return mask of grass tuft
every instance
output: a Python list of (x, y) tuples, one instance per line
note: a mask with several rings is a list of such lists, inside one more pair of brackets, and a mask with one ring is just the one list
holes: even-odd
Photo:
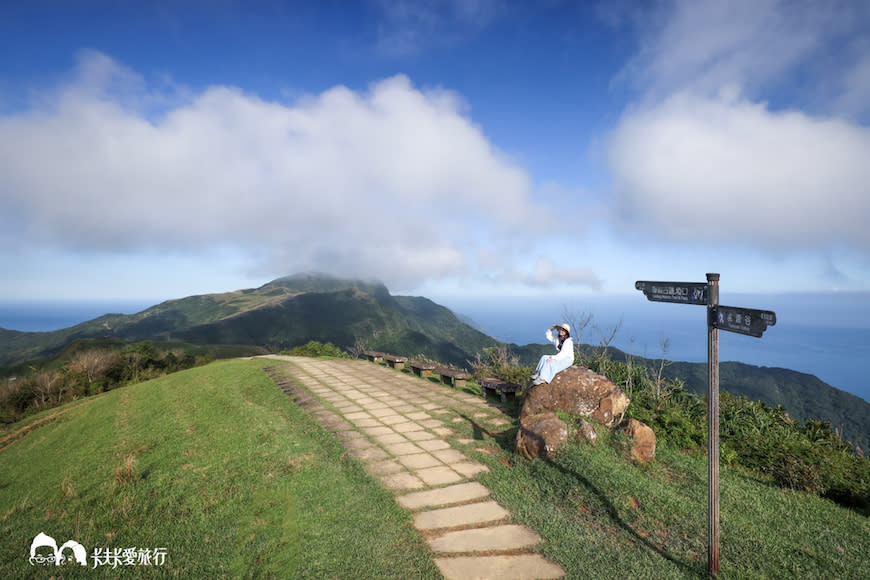
[(136, 478), (136, 457), (133, 455), (127, 455), (120, 466), (116, 467), (114, 471), (114, 478), (117, 484), (122, 486), (133, 483)]

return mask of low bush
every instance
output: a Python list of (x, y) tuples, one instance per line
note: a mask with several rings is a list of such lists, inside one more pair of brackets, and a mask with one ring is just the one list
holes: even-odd
[(311, 341), (303, 345), (292, 348), (286, 353), (292, 356), (319, 357), (326, 357), (344, 359), (349, 359), (353, 358), (351, 354), (330, 343), (323, 343), (315, 341)]
[(507, 346), (503, 345), (498, 347), (485, 348), (482, 353), (478, 353), (474, 361), (467, 361), (472, 368), (475, 378), (481, 378), (492, 377), (524, 386), (528, 383), (530, 377), (534, 371), (533, 367), (520, 365), (518, 357), (513, 354)]

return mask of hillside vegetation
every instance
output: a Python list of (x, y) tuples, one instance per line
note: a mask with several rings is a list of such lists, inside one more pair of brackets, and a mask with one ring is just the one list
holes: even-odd
[[(151, 341), (169, 351), (179, 344), (218, 345), (226, 352), (240, 352), (236, 345), (271, 353), (294, 348), (312, 341), (331, 343), (355, 356), (368, 348), (406, 356), (420, 356), (464, 368), (480, 353), (501, 343), (460, 321), (450, 310), (422, 297), (393, 296), (381, 282), (348, 280), (317, 274), (304, 274), (277, 279), (258, 288), (170, 300), (133, 315), (111, 314), (56, 332), (26, 333), (0, 329), (0, 377), (21, 377), (45, 366), (46, 356), (58, 361), (65, 347), (77, 340)], [(723, 362), (720, 366), (720, 390), (774, 407), (782, 406), (792, 419), (803, 422), (812, 419), (827, 422), (846, 440), (866, 451), (870, 448), (870, 403), (835, 388), (810, 375), (789, 370)], [(707, 389), (706, 365), (702, 363), (668, 363), (662, 372), (664, 377), (681, 379), (689, 391), (704, 395)], [(525, 365), (533, 365), (540, 355), (553, 349), (548, 345), (508, 345)], [(581, 356), (592, 359), (603, 349), (613, 360), (624, 361), (627, 355), (612, 347), (583, 345)], [(660, 362), (633, 357), (634, 363), (654, 369)]]
[[(0, 577), (30, 577), (34, 571), (27, 561), (29, 542), (40, 530), (62, 540), (75, 539), (88, 548), (166, 547), (168, 560), (156, 574), (191, 577), (438, 578), (425, 544), (411, 525), (411, 518), (370, 475), (268, 379), (262, 368), (273, 361), (236, 360), (214, 363), (69, 403), (0, 430)], [(706, 459), (692, 442), (693, 431), (676, 420), (692, 422), (675, 384), (657, 406), (649, 383), (634, 383), (632, 413), (653, 423), (661, 435), (655, 462), (640, 465), (630, 460), (625, 435), (597, 426), (598, 442), (590, 445), (572, 436), (571, 443), (547, 460), (529, 461), (513, 453), (516, 421), (494, 433), (475, 424), (473, 416), (454, 424), (455, 437), (477, 440), (480, 451), (473, 456), (491, 469), (480, 480), (519, 522), (532, 527), (544, 540), (545, 555), (561, 564), (571, 577), (704, 578), (706, 567)], [(811, 493), (772, 485), (775, 474), (747, 469), (736, 458), (722, 463), (721, 568), (725, 578), (861, 578), (866, 574), (866, 555), (870, 549), (870, 518)], [(115, 577), (119, 572), (106, 567), (86, 570), (66, 568), (64, 577)], [(604, 366), (615, 379), (627, 369), (613, 360)], [(735, 442), (735, 422), (730, 418), (722, 424)]]

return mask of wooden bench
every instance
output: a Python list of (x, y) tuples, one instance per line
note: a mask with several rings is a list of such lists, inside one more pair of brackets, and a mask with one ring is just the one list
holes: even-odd
[(383, 358), (391, 368), (403, 369), (405, 364), (409, 360), (405, 357), (393, 355), (385, 354)]
[(432, 372), (437, 366), (437, 364), (430, 362), (417, 360), (412, 360), (408, 362), (413, 372), (416, 376), (422, 377), (429, 376), (433, 373)]
[(477, 381), (481, 387), (482, 395), (485, 399), (489, 390), (494, 394), (499, 393), (502, 403), (507, 403), (507, 394), (511, 394), (515, 397), (517, 393), (522, 390), (522, 386), (495, 378), (482, 378)]
[(465, 371), (452, 369), (444, 367), (439, 367), (434, 370), (434, 372), (440, 375), (442, 383), (447, 384), (455, 388), (464, 386), (467, 379), (471, 378), (471, 375)]
[(384, 353), (377, 351), (368, 350), (363, 353), (367, 358), (369, 362), (378, 362), (383, 361)]

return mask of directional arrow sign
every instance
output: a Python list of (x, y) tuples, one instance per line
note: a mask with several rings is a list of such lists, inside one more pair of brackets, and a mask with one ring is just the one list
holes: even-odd
[(670, 282), (637, 281), (635, 285), (637, 290), (643, 291), (649, 301), (653, 301), (700, 305), (706, 306), (708, 301), (708, 285), (704, 283)]
[(713, 309), (712, 322), (713, 327), (724, 330), (760, 338), (767, 328), (776, 324), (776, 313), (771, 311), (733, 307), (721, 305)]

